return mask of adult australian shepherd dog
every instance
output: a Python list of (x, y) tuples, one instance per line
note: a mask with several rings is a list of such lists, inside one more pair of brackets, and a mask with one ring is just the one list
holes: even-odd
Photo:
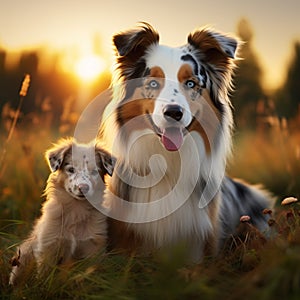
[(241, 216), (246, 215), (251, 216), (251, 221), (261, 232), (268, 228), (266, 217), (262, 213), (263, 209), (271, 206), (272, 202), (268, 194), (256, 188), (225, 176), (226, 161), (231, 152), (231, 139), (233, 124), (232, 109), (228, 95), (232, 86), (232, 75), (235, 65), (236, 54), (239, 44), (238, 39), (206, 27), (196, 30), (188, 35), (187, 44), (180, 47), (170, 47), (159, 44), (159, 35), (148, 23), (141, 23), (136, 28), (116, 34), (113, 39), (117, 54), (116, 82), (114, 86), (113, 99), (105, 110), (98, 138), (105, 141), (108, 149), (117, 159), (114, 173), (108, 185), (105, 197), (105, 201), (110, 210), (109, 228), (110, 246), (132, 250), (136, 252), (148, 252), (165, 247), (172, 247), (177, 244), (185, 244), (190, 259), (197, 261), (206, 254), (217, 253), (225, 239), (234, 232)]

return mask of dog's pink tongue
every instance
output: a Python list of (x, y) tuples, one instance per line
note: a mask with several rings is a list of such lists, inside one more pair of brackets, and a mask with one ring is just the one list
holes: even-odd
[(181, 146), (183, 142), (183, 134), (181, 129), (179, 128), (174, 127), (170, 127), (165, 129), (164, 128), (162, 135), (161, 140), (166, 150), (171, 151), (177, 151)]

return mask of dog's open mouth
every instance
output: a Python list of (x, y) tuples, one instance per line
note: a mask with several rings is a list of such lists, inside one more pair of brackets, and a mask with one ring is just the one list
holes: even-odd
[(161, 141), (165, 148), (169, 151), (175, 151), (179, 150), (179, 149), (183, 143), (183, 136), (184, 136), (181, 128), (175, 127), (169, 127), (164, 129), (162, 134), (161, 137)]
[(147, 115), (152, 126), (157, 135), (160, 137), (162, 143), (166, 150), (171, 151), (178, 151), (182, 145), (183, 144), (184, 136), (185, 132), (186, 132), (185, 128), (183, 128), (176, 126), (172, 126), (161, 129), (155, 125), (150, 114), (148, 112)]

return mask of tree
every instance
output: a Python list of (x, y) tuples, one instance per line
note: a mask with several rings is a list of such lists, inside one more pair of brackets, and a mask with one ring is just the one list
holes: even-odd
[(281, 116), (289, 118), (295, 117), (299, 113), (300, 105), (300, 46), (300, 41), (294, 43), (294, 53), (287, 71), (286, 79), (282, 87), (278, 93), (277, 102), (278, 111)]
[(256, 109), (258, 101), (264, 98), (264, 92), (261, 83), (262, 71), (256, 54), (253, 48), (253, 39), (254, 35), (250, 23), (245, 19), (241, 19), (237, 26), (237, 33), (244, 43), (241, 48), (239, 55), (241, 59), (238, 63), (238, 67), (234, 79), (234, 91), (231, 98), (235, 111), (236, 123), (240, 126), (254, 127), (256, 120)]

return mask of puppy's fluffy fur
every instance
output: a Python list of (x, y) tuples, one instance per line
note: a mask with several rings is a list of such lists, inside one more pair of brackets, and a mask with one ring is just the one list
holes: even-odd
[(42, 208), (42, 215), (36, 222), (31, 234), (20, 246), (16, 257), (12, 260), (13, 268), (10, 277), (10, 284), (14, 285), (21, 279), (27, 268), (36, 263), (39, 275), (50, 267), (57, 264), (63, 264), (95, 254), (106, 246), (106, 217), (90, 203), (91, 198), (101, 202), (104, 185), (102, 180), (105, 174), (112, 174), (114, 162), (110, 155), (97, 145), (93, 143), (87, 144), (79, 144), (73, 139), (62, 139), (52, 148), (46, 152), (46, 159), (52, 172), (49, 177), (45, 191), (46, 200)]

